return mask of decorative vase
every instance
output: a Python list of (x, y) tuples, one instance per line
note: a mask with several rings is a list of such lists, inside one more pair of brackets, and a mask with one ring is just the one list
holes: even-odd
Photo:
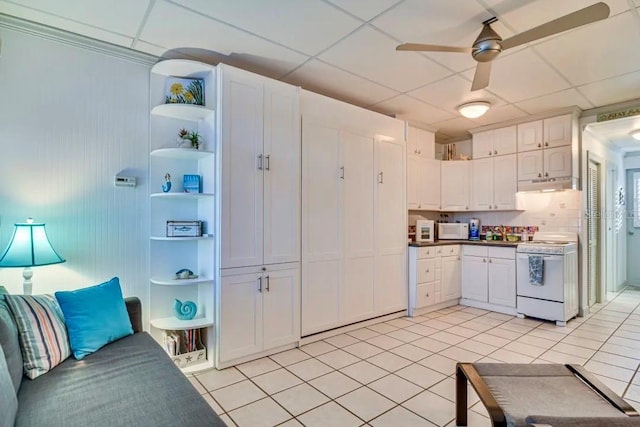
[(176, 298), (173, 305), (174, 315), (180, 320), (190, 320), (194, 318), (197, 312), (197, 306), (194, 302), (190, 301), (185, 301), (184, 303), (177, 299)]
[(165, 184), (161, 185), (163, 186), (161, 187), (163, 192), (168, 193), (171, 189), (172, 184), (171, 183), (171, 177), (169, 173), (168, 172), (165, 176)]

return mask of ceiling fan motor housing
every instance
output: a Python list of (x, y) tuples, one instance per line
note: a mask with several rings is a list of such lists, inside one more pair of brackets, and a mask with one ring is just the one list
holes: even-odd
[(475, 60), (479, 62), (489, 62), (496, 58), (502, 52), (502, 38), (491, 28), (489, 24), (485, 24), (481, 32), (474, 42), (473, 46), (472, 55)]

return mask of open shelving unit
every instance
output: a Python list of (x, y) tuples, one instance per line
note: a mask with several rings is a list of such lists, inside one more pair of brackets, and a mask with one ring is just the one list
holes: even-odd
[[(166, 60), (158, 63), (151, 69), (150, 94), (150, 164), (149, 170), (150, 236), (150, 297), (149, 322), (152, 335), (162, 346), (165, 334), (192, 329), (200, 329), (200, 338), (206, 351), (206, 359), (182, 368), (184, 372), (193, 372), (213, 367), (214, 355), (214, 306), (216, 262), (216, 245), (214, 234), (216, 227), (216, 154), (215, 150), (216, 130), (216, 67), (207, 64), (185, 60)], [(204, 81), (204, 105), (164, 104), (165, 82), (170, 77), (200, 78)], [(167, 237), (166, 222), (171, 221), (203, 221), (203, 235), (191, 237)], [(178, 148), (178, 131), (183, 128), (200, 134), (205, 144), (200, 149)], [(192, 300), (197, 306), (196, 316), (190, 320), (180, 320), (173, 314), (173, 303), (177, 299), (183, 302)], [(201, 176), (201, 193), (186, 193), (182, 185), (185, 174)], [(176, 272), (187, 268), (199, 277), (191, 279), (175, 279)], [(169, 192), (162, 192), (167, 172), (171, 177), (172, 186)]]

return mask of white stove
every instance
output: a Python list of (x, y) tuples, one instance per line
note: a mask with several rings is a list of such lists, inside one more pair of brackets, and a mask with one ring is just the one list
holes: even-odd
[(520, 243), (517, 247), (517, 311), (519, 317), (530, 316), (538, 318), (556, 321), (557, 325), (562, 326), (566, 325), (566, 321), (576, 316), (578, 312), (578, 279), (577, 234), (566, 232), (538, 232), (534, 236), (532, 241)]

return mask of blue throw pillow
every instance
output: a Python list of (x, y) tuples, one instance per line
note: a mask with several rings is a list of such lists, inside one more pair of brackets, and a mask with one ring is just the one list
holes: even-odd
[(109, 343), (134, 333), (122, 294), (119, 279), (115, 277), (109, 281), (95, 286), (73, 291), (61, 291), (54, 293), (64, 316), (70, 342), (71, 349), (75, 358), (79, 360), (92, 353)]

